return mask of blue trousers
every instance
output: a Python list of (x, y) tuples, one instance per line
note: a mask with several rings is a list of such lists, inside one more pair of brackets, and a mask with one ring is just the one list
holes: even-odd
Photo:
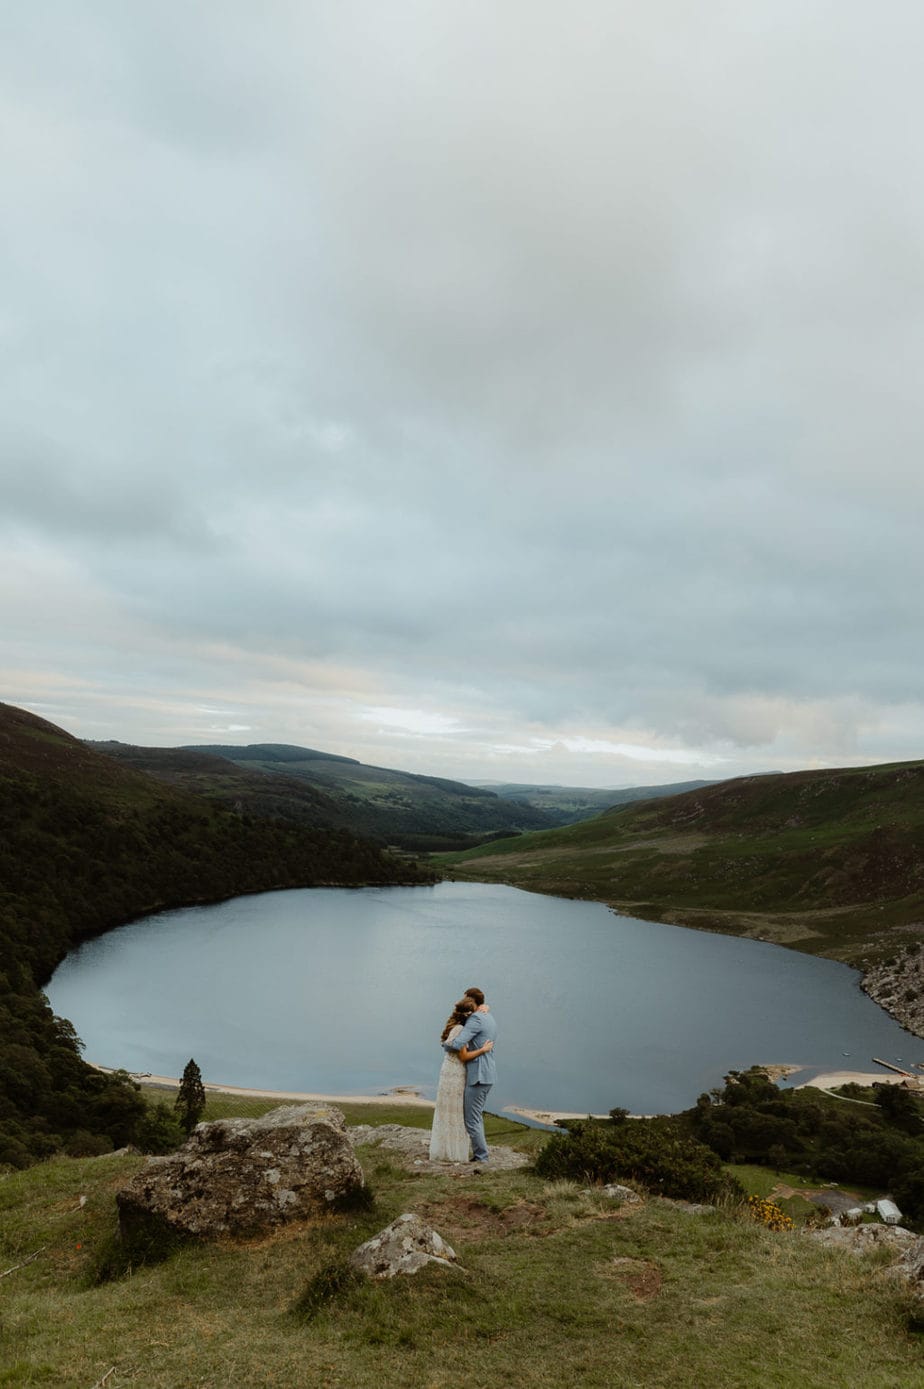
[(472, 1144), (473, 1156), (476, 1161), (487, 1161), (489, 1156), (484, 1132), (483, 1115), (488, 1095), (492, 1087), (490, 1084), (480, 1083), (466, 1086), (464, 1090), (463, 1109), (465, 1127)]

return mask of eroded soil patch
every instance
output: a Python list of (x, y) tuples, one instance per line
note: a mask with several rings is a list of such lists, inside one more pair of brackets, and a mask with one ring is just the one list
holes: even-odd
[(498, 1211), (478, 1198), (460, 1195), (449, 1197), (443, 1201), (425, 1203), (417, 1208), (420, 1215), (439, 1229), (440, 1233), (461, 1241), (483, 1237), (501, 1237), (513, 1232), (526, 1233), (548, 1233), (547, 1228), (539, 1228), (547, 1218), (547, 1208), (537, 1203), (520, 1200)]
[(622, 1284), (637, 1302), (650, 1302), (660, 1293), (663, 1283), (663, 1277), (660, 1267), (653, 1262), (629, 1257), (615, 1257), (605, 1263), (597, 1265), (596, 1271), (599, 1276)]

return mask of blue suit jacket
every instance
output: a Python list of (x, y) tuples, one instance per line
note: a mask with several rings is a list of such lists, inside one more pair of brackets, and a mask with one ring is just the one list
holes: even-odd
[[(492, 1014), (475, 1012), (471, 1016), (460, 1032), (454, 1039), (441, 1043), (444, 1049), (457, 1052), (467, 1045), (472, 1049), (480, 1048), (488, 1040), (495, 1041), (497, 1033), (497, 1026)], [(475, 1058), (466, 1064), (466, 1086), (478, 1084), (493, 1085), (496, 1080), (495, 1050)]]

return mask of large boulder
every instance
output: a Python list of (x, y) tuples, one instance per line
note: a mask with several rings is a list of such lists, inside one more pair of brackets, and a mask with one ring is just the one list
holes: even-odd
[(457, 1266), (455, 1252), (436, 1231), (415, 1214), (405, 1213), (372, 1238), (357, 1248), (349, 1258), (352, 1266), (372, 1279), (379, 1280), (391, 1278), (399, 1274), (414, 1274), (431, 1262), (447, 1268)]
[(156, 1233), (205, 1239), (253, 1236), (332, 1207), (355, 1194), (364, 1180), (339, 1110), (326, 1105), (298, 1105), (279, 1108), (258, 1119), (229, 1119), (199, 1124), (186, 1144), (174, 1154), (152, 1159), (116, 1196), (123, 1237)]

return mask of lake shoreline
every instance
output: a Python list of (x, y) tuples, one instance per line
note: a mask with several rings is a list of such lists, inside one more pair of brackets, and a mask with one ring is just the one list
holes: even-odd
[[(281, 891), (132, 924), (106, 945), (89, 943), (58, 968), (47, 992), (54, 1012), (73, 1019), (89, 1057), (173, 1090), (190, 1053), (214, 1090), (270, 1104), (321, 1103), (410, 1107), (431, 1112), (440, 1060), (438, 1033), (459, 980), (478, 977), (494, 1001), (510, 1046), (493, 1099), (495, 1110), (534, 1124), (623, 1109), (632, 1115), (679, 1114), (733, 1071), (770, 1056), (777, 1065), (789, 1058), (803, 1073), (782, 1080), (787, 1087), (848, 1063), (868, 1073), (872, 1057), (924, 1059), (909, 1035), (858, 989), (849, 967), (761, 943), (613, 915), (605, 906), (486, 884), (441, 884), (425, 889)], [(542, 1043), (555, 1063), (548, 1066), (532, 1045), (541, 1018)], [(389, 1000), (402, 996), (410, 970), (416, 983), (411, 997), (396, 1009)]]
[[(241, 1098), (264, 1099), (278, 1099), (280, 1103), (289, 1102), (340, 1104), (373, 1104), (433, 1109), (434, 1102), (423, 1097), (416, 1088), (411, 1086), (399, 1086), (375, 1095), (353, 1094), (323, 1094), (315, 1092), (284, 1091), (261, 1088), (240, 1087), (222, 1083), (203, 1082), (204, 1091)], [(128, 1072), (132, 1079), (151, 1088), (170, 1090), (179, 1089), (180, 1078), (157, 1075), (146, 1072)], [(93, 1068), (106, 1074), (113, 1074), (117, 1069), (90, 1062)]]
[[(434, 1101), (426, 1098), (413, 1086), (401, 1086), (375, 1095), (353, 1094), (333, 1094), (241, 1087), (228, 1084), (203, 1082), (206, 1093), (261, 1100), (277, 1100), (281, 1103), (359, 1104), (434, 1110)], [(824, 1073), (799, 1083), (795, 1088), (816, 1088), (829, 1091), (849, 1083), (869, 1087), (875, 1084), (901, 1084), (905, 1076), (884, 1072), (837, 1071)], [(604, 1120), (610, 1115), (576, 1111), (548, 1110), (508, 1104), (502, 1111), (530, 1124), (551, 1128), (562, 1122), (589, 1118)], [(178, 1090), (181, 1079), (144, 1072), (129, 1073), (132, 1079), (152, 1089)], [(783, 1079), (806, 1068), (792, 1065), (762, 1067), (773, 1080)], [(113, 1074), (116, 1069), (90, 1062), (93, 1068), (107, 1074)], [(661, 1117), (655, 1114), (631, 1114), (632, 1119)]]

